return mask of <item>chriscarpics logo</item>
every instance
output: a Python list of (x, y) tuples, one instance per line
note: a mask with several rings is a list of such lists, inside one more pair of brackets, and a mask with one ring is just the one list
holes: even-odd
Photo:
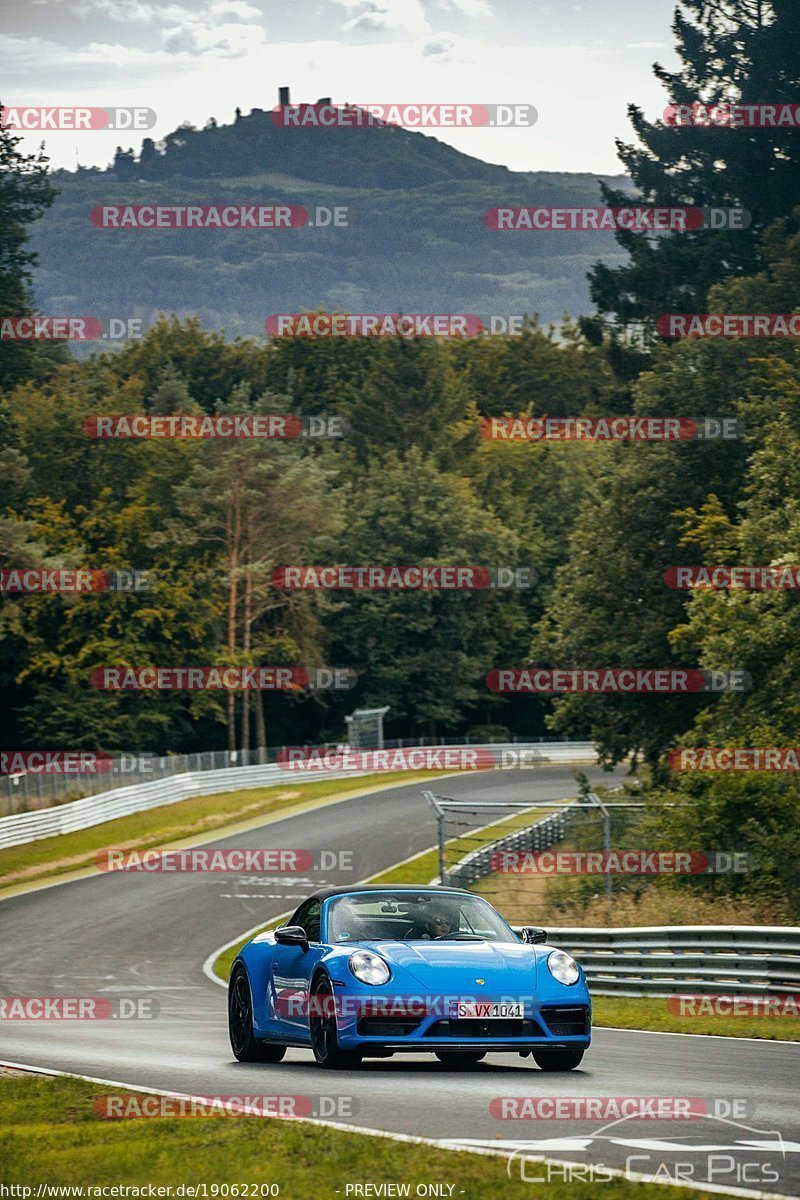
[[(780, 1131), (753, 1124), (753, 1102), (743, 1097), (702, 1099), (658, 1097), (651, 1112), (648, 1097), (608, 1098), (567, 1098), (507, 1097), (496, 1100), (493, 1115), (501, 1120), (523, 1122), (532, 1135), (509, 1143), (514, 1148), (507, 1162), (508, 1177), (529, 1183), (606, 1183), (617, 1177), (639, 1182), (646, 1181), (744, 1195), (767, 1195), (763, 1190), (748, 1190), (778, 1183), (786, 1167), (787, 1153), (796, 1152), (797, 1142), (785, 1141)], [(600, 1128), (547, 1128), (553, 1119), (606, 1121)], [(497, 1144), (488, 1140), (479, 1144), (492, 1149)], [(777, 1190), (786, 1194), (788, 1186)], [(597, 1161), (603, 1154), (607, 1162)]]

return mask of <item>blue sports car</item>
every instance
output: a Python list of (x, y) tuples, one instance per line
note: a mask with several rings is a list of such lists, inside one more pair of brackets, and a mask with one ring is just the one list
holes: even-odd
[(399, 1052), (431, 1052), (453, 1068), (475, 1063), (489, 1052), (514, 1052), (533, 1059), (544, 1070), (566, 1071), (578, 1066), (590, 1041), (591, 1004), (583, 969), (567, 954), (546, 944), (546, 931), (527, 927), (518, 936), (486, 900), (466, 891), (441, 887), (367, 885), (320, 890), (300, 905), (288, 924), (254, 937), (239, 953), (232, 966), (228, 989), (229, 1031), (234, 1056), (241, 1061), (279, 1063), (288, 1047), (310, 1048), (321, 1068), (353, 1068), (363, 1057), (387, 1057)]

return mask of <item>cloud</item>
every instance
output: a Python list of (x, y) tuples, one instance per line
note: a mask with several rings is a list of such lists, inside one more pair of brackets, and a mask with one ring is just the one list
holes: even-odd
[(361, 31), (409, 34), (413, 36), (424, 36), (430, 32), (430, 26), (421, 0), (334, 0), (334, 2), (355, 13), (343, 26), (343, 32)]
[(174, 2), (160, 6), (147, 0), (77, 0), (72, 9), (83, 18), (103, 16), (112, 21), (128, 25), (136, 23), (153, 27), (161, 35), (163, 49), (170, 55), (241, 57), (249, 47), (263, 42), (264, 32), (260, 23), (261, 11), (246, 0), (203, 0), (195, 9)]
[(75, 14), (84, 19), (97, 16), (103, 16), (112, 21), (126, 24), (130, 23), (151, 24), (173, 21), (184, 15), (188, 15), (190, 11), (178, 5), (167, 5), (160, 8), (143, 0), (77, 0), (71, 7)]
[(424, 36), (432, 32), (430, 16), (433, 10), (438, 9), (451, 15), (455, 14), (469, 19), (491, 15), (489, 0), (332, 0), (336, 4), (354, 14), (342, 25), (343, 32), (364, 31), (368, 32)]
[(423, 57), (435, 58), (442, 62), (450, 61), (452, 52), (455, 46), (455, 42), (450, 38), (446, 37), (430, 40), (424, 44), (421, 53)]
[(214, 26), (193, 16), (163, 32), (163, 48), (170, 54), (186, 54), (194, 56), (241, 57), (250, 49), (264, 40), (262, 26), (233, 23)]
[(127, 24), (136, 23), (156, 26), (160, 25), (170, 29), (195, 27), (201, 25), (211, 28), (224, 24), (255, 21), (261, 18), (261, 11), (245, 0), (207, 0), (195, 9), (172, 3), (159, 6), (146, 0), (76, 0), (71, 9), (83, 19), (99, 16), (103, 16), (112, 21)]
[(261, 19), (261, 11), (244, 0), (212, 0), (208, 10), (213, 17), (227, 18), (232, 21), (239, 20), (243, 22)]
[[(178, 71), (192, 76), (198, 70), (205, 71), (218, 62), (221, 68), (226, 61), (242, 57), (249, 47), (258, 55), (266, 50), (262, 28), (237, 24), (207, 31), (205, 43), (190, 34), (181, 41), (180, 30), (165, 31), (165, 37), (172, 40), (169, 51), (163, 44), (150, 49), (113, 42), (88, 42), (76, 48), (38, 37), (22, 38), (0, 34), (0, 58), (8, 64), (4, 77), (7, 99), (11, 89), (31, 104), (105, 103), (115, 89), (119, 89), (117, 104), (144, 103), (158, 110), (159, 104), (151, 98)], [(31, 87), (32, 77), (40, 81), (33, 91)], [(207, 95), (207, 83), (202, 94)]]
[(489, 0), (333, 0), (337, 4), (355, 13), (343, 26), (343, 32), (362, 30), (372, 32), (400, 33), (422, 36), (431, 32), (429, 10), (438, 9), (470, 19), (491, 15)]
[(474, 18), (491, 15), (491, 8), (487, 0), (436, 0), (436, 3), (441, 7), (458, 13), (469, 18)]

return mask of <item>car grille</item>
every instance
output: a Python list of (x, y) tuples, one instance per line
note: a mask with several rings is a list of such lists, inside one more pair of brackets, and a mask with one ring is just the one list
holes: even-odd
[(542, 1037), (546, 1036), (545, 1032), (536, 1020), (521, 1019), (494, 1019), (490, 1020), (466, 1019), (441, 1020), (436, 1022), (424, 1033), (423, 1037), (440, 1038), (505, 1038)]
[(407, 1017), (399, 1018), (383, 1018), (360, 1018), (357, 1024), (357, 1033), (362, 1036), (390, 1037), (405, 1036), (416, 1031), (421, 1020)]
[(540, 1010), (540, 1014), (553, 1034), (557, 1036), (578, 1036), (587, 1034), (589, 1030), (589, 1006), (543, 1006)]

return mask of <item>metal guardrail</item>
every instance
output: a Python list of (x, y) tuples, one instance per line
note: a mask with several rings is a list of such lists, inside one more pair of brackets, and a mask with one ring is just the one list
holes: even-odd
[[(274, 764), (179, 774), (147, 783), (119, 788), (39, 811), (16, 814), (0, 819), (0, 849), (88, 828), (116, 818), (179, 802), (192, 797), (242, 789), (268, 786), (287, 781), (288, 773)], [(320, 780), (320, 771), (291, 771), (293, 782)]]
[(43, 809), (107, 791), (112, 787), (117, 788), (153, 782), (185, 773), (251, 766), (273, 762), (280, 747), (263, 752), (255, 749), (233, 751), (221, 750), (178, 755), (157, 755), (146, 753), (123, 753), (116, 756), (112, 771), (41, 773), (33, 770), (14, 773), (0, 778), (0, 814), (4, 816)]
[[(587, 793), (586, 798), (560, 802), (541, 802), (540, 806), (557, 807), (556, 811), (526, 827), (515, 830), (469, 852), (450, 868), (446, 866), (446, 840), (445, 822), (448, 814), (468, 812), (487, 811), (496, 808), (535, 807), (537, 803), (505, 805), (501, 802), (478, 804), (471, 802), (453, 800), (427, 791), (423, 793), (437, 816), (440, 871), (441, 882), (450, 886), (469, 887), (478, 880), (495, 873), (493, 863), (497, 855), (504, 852), (538, 852), (546, 850), (564, 837), (569, 825), (577, 814), (588, 807), (603, 814), (605, 846), (610, 849), (610, 829), (607, 810), (594, 793)], [(642, 807), (637, 803), (627, 804), (623, 807)], [(610, 792), (619, 792), (622, 787), (616, 786)]]
[(547, 849), (565, 836), (568, 826), (576, 811), (566, 807), (562, 810), (552, 813), (529, 826), (506, 835), (470, 852), (451, 868), (445, 868), (442, 882), (448, 886), (468, 888), (475, 882), (494, 873), (493, 862), (498, 853), (515, 851), (536, 853)]
[[(274, 763), (268, 764), (172, 774), (164, 778), (114, 789), (59, 805), (31, 812), (21, 812), (0, 818), (0, 849), (22, 844), (91, 827), (119, 817), (178, 802), (191, 797), (242, 789), (268, 786), (287, 781), (304, 782), (326, 778), (356, 778), (372, 772), (346, 770), (334, 771), (283, 769)], [(506, 743), (495, 745), (485, 743), (474, 748), (517, 754), (525, 752), (526, 762), (579, 762), (596, 756), (592, 743)]]
[[(108, 791), (111, 785), (118, 787), (147, 783), (189, 772), (207, 771), (273, 764), (287, 748), (286, 744), (238, 751), (219, 750), (177, 755), (157, 755), (146, 752), (127, 752), (116, 755), (112, 773), (86, 772), (42, 773), (34, 771), (23, 771), (0, 777), (0, 817), (22, 812), (38, 810)], [(384, 740), (382, 748), (391, 749), (475, 747), (483, 749), (490, 746), (500, 751), (528, 750), (535, 761), (535, 749), (539, 746), (552, 749), (555, 745), (584, 746), (591, 757), (596, 757), (592, 743), (556, 743), (514, 735), (511, 742), (486, 743), (477, 738), (409, 738)], [(341, 743), (326, 743), (325, 748), (334, 749)]]
[[(800, 927), (716, 926), (659, 926), (616, 928), (547, 927), (548, 942), (570, 952), (582, 965), (594, 995), (669, 997), (690, 994), (750, 995), (800, 993)], [(444, 884), (465, 888), (492, 873), (492, 858), (503, 851), (543, 851), (562, 838), (568, 825), (579, 810), (577, 801), (521, 830), (517, 830), (472, 851), (445, 872)], [(430, 799), (442, 800), (427, 792)]]
[(582, 964), (593, 994), (601, 995), (669, 997), (678, 994), (718, 994), (731, 995), (800, 993), (800, 927), (716, 926), (657, 926), (622, 928), (583, 928), (547, 926), (548, 942), (568, 951)]

